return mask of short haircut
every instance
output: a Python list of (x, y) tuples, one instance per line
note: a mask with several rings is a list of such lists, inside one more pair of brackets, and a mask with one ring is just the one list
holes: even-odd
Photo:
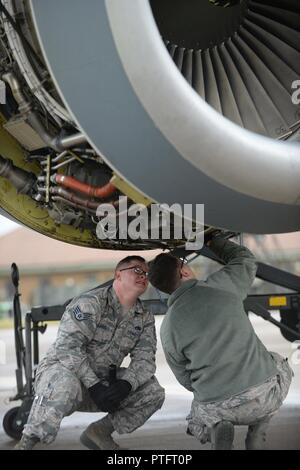
[(119, 261), (115, 269), (115, 273), (116, 272), (132, 262), (136, 261), (146, 263), (145, 259), (143, 257), (135, 255), (132, 255), (128, 256)]
[(148, 278), (152, 285), (156, 288), (165, 293), (170, 294), (174, 292), (179, 286), (181, 277), (179, 268), (180, 264), (180, 260), (174, 256), (170, 254), (159, 254), (154, 260), (149, 263), (150, 270), (149, 271)]

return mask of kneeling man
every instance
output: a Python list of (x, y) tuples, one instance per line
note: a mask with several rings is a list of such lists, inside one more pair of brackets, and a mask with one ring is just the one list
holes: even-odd
[(293, 373), (287, 361), (278, 354), (268, 352), (257, 336), (244, 310), (243, 302), (255, 277), (257, 268), (255, 258), (248, 249), (219, 237), (210, 242), (210, 249), (227, 264), (224, 268), (213, 274), (205, 281), (198, 281), (192, 269), (180, 260), (169, 254), (159, 254), (151, 264), (149, 279), (153, 286), (170, 295), (168, 302), (169, 309), (161, 327), (161, 339), (167, 361), (179, 382), (194, 395), (191, 412), (188, 418), (188, 432), (196, 437), (204, 444), (210, 438), (213, 449), (232, 449), (234, 433), (234, 424), (249, 425), (246, 441), (247, 449), (263, 449), (268, 421), (278, 410), (287, 394)]
[[(164, 403), (164, 390), (159, 384), (155, 376), (156, 333), (153, 315), (144, 309), (138, 297), (146, 291), (147, 283), (148, 267), (144, 259), (138, 256), (129, 256), (118, 263), (115, 272), (113, 286), (95, 289), (76, 298), (69, 304), (62, 318), (56, 341), (38, 367), (35, 382), (35, 396), (27, 424), (24, 429), (22, 438), (16, 448), (20, 450), (30, 450), (39, 441), (46, 444), (53, 442), (59, 429), (62, 418), (76, 411), (108, 412), (105, 417), (89, 425), (81, 436), (81, 442), (88, 448), (98, 450), (111, 450), (119, 448), (111, 436), (114, 431), (121, 433), (130, 433), (144, 424)], [(122, 361), (129, 354), (131, 359), (129, 368), (121, 368)]]

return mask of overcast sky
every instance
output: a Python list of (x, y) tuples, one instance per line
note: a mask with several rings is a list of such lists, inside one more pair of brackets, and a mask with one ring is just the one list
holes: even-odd
[(17, 228), (21, 226), (17, 224), (0, 215), (0, 236), (11, 231), (16, 229)]

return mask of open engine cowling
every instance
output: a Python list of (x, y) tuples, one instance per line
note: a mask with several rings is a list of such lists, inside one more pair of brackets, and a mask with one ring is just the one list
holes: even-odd
[[(146, 197), (161, 203), (205, 203), (205, 223), (210, 226), (254, 233), (275, 233), (300, 230), (300, 101), (297, 93), (300, 77), (300, 8), (296, 0), (248, 0), (221, 2), (226, 9), (213, 0), (121, 0), (87, 0), (31, 0), (23, 3), (30, 42), (50, 76), (52, 90), (37, 98), (42, 101), (54, 120), (65, 123), (66, 140), (78, 147), (85, 140), (108, 167)], [(13, 8), (12, 2), (6, 0), (7, 7)]]

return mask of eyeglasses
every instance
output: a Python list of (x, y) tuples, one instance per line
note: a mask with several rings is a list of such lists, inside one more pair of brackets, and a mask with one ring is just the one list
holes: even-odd
[(145, 277), (148, 277), (148, 274), (150, 274), (139, 267), (137, 266), (132, 266), (132, 267), (120, 269), (119, 271), (132, 270), (133, 270), (135, 274), (140, 275), (145, 275)]
[(184, 257), (180, 257), (182, 258), (179, 258), (181, 262), (181, 264), (180, 268), (181, 270), (183, 266), (188, 263), (187, 259)]

